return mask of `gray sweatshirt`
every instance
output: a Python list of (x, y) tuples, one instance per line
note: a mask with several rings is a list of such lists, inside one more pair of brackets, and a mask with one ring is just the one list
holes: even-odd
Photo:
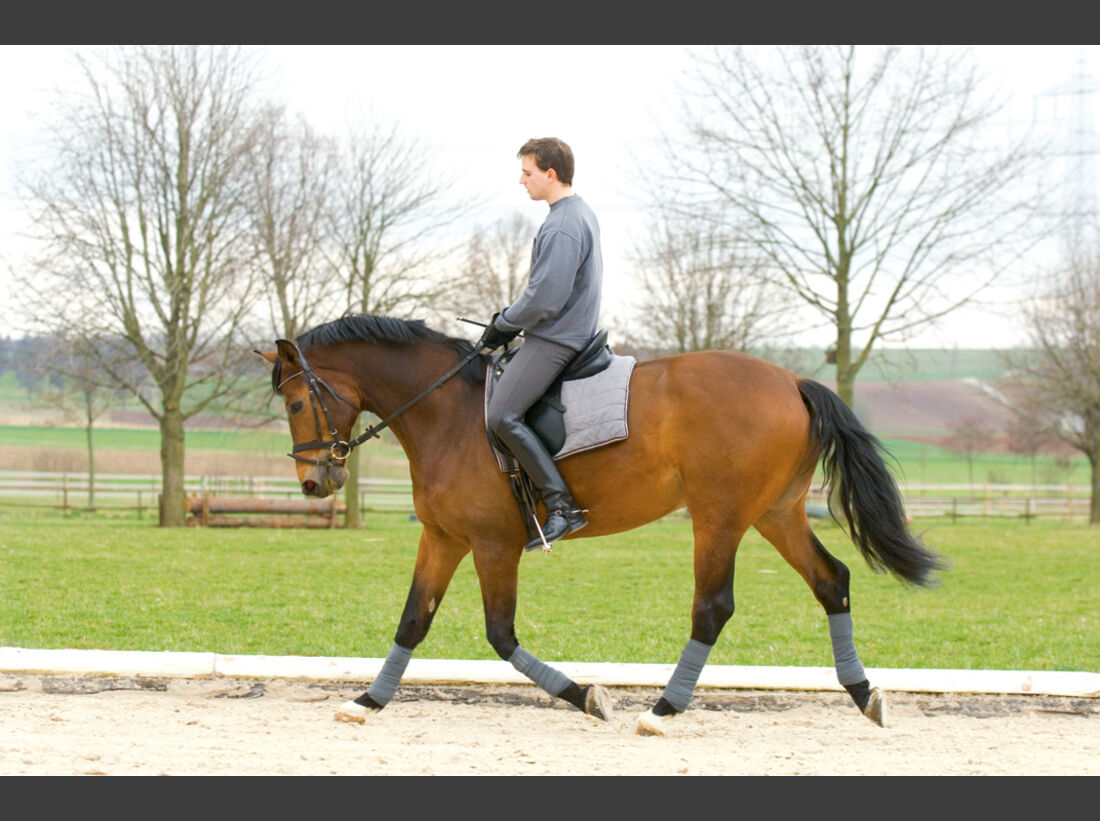
[(529, 331), (534, 335), (579, 350), (592, 338), (598, 329), (602, 281), (602, 262), (599, 225), (593, 212), (578, 195), (569, 195), (554, 203), (534, 240), (529, 281), (524, 293), (511, 305), (502, 310), (495, 323), (500, 329)]

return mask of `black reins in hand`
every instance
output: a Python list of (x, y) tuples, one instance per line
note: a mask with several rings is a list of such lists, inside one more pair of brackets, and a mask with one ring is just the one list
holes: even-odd
[[(350, 441), (341, 440), (324, 401), (321, 388), (328, 390), (332, 395), (357, 411), (361, 410), (313, 372), (300, 348), (292, 341), (284, 340), (295, 349), (301, 370), (281, 382), (279, 387), (300, 374), (305, 378), (314, 412), (318, 440), (295, 444), (289, 456), (299, 461), (324, 467), (334, 462), (340, 464), (346, 461), (352, 450), (371, 438), (375, 438), (395, 419), (451, 378), (470, 362), (480, 355), (481, 347), (476, 347), (464, 358), (427, 388), (384, 418), (381, 422), (366, 429), (361, 435)], [(322, 448), (327, 445), (331, 446), (329, 456), (324, 459), (310, 459), (297, 455), (302, 451)], [(331, 440), (323, 439), (320, 416), (324, 416)], [(317, 414), (319, 405), (321, 414)]]

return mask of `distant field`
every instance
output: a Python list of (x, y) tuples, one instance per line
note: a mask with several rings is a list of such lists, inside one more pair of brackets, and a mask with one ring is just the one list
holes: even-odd
[[(288, 434), (283, 431), (224, 431), (198, 430), (186, 432), (186, 447), (204, 450), (251, 452), (269, 452), (287, 448)], [(82, 449), (86, 447), (85, 431), (79, 428), (42, 426), (0, 426), (0, 446), (33, 445), (44, 448), (67, 448)], [(93, 433), (94, 447), (104, 450), (143, 451), (160, 451), (160, 434), (156, 428), (96, 428)]]
[(1009, 484), (1090, 485), (1090, 469), (1085, 457), (1066, 458), (1041, 455), (1032, 460), (1016, 454), (988, 453), (975, 455), (972, 466), (968, 464), (964, 456), (943, 447), (900, 439), (886, 438), (884, 443), (897, 462), (896, 476), (904, 482), (920, 484), (966, 484), (972, 481), (976, 484)]
[[(954, 349), (881, 349), (872, 353), (856, 381), (886, 380), (890, 381), (966, 379), (994, 380), (1004, 375), (1008, 369), (1007, 356), (1019, 356), (1027, 353), (1020, 351)], [(827, 372), (817, 378), (827, 378)]]

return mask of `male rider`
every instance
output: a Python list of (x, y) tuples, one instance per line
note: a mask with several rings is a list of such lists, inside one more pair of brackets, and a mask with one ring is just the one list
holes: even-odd
[[(513, 455), (535, 485), (548, 513), (541, 530), (547, 545), (585, 526), (586, 519), (542, 441), (524, 422), (525, 413), (543, 394), (576, 354), (592, 339), (598, 328), (602, 280), (602, 262), (599, 225), (592, 210), (572, 189), (574, 161), (570, 146), (556, 138), (530, 139), (516, 154), (521, 161), (521, 182), (532, 200), (546, 201), (550, 209), (534, 240), (528, 285), (520, 297), (495, 315), (479, 344), (494, 349), (525, 332), (525, 339), (496, 386), (486, 411), (487, 426)], [(538, 537), (525, 546), (528, 551), (544, 544)]]

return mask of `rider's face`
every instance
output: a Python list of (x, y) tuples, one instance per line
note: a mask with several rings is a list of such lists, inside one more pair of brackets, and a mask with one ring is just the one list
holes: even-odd
[(524, 155), (521, 159), (521, 169), (520, 184), (524, 186), (532, 200), (546, 200), (551, 192), (551, 181), (557, 177), (552, 168), (542, 172), (537, 166), (534, 155)]

